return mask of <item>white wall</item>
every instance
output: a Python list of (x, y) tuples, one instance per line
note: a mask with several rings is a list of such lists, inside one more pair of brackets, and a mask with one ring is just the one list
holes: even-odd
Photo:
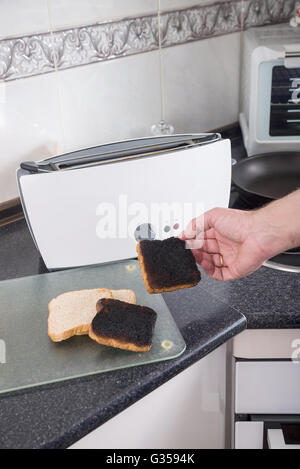
[[(14, 172), (21, 161), (42, 159), (58, 153), (120, 139), (150, 135), (150, 126), (161, 119), (160, 93), (159, 52), (153, 51), (127, 57), (12, 81), (0, 82), (0, 203), (18, 196)], [(164, 89), (165, 119), (174, 125), (177, 132), (202, 131), (225, 125), (237, 120), (238, 112), (239, 63), (240, 55), (240, 33), (228, 35), (163, 49), (162, 55)], [(0, 0), (0, 38), (48, 31), (70, 26), (153, 12), (157, 11), (158, 0), (45, 0)], [(198, 1), (182, 0), (178, 1), (161, 0), (161, 9), (166, 10), (193, 5)], [(1, 65), (1, 47), (0, 43), (0, 69)], [(213, 3), (208, 0), (202, 4)]]

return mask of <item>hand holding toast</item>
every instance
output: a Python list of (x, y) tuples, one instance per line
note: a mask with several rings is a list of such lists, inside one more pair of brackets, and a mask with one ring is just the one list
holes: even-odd
[[(204, 225), (202, 215), (200, 224), (200, 217), (192, 220), (180, 236), (181, 240), (186, 240), (191, 248), (197, 263), (202, 266), (207, 275), (217, 280), (226, 281), (241, 278), (255, 271), (267, 260), (285, 251), (300, 246), (300, 220), (299, 216), (300, 202), (300, 189), (285, 197), (269, 204), (258, 210), (248, 211), (220, 208), (212, 209), (204, 214)], [(203, 242), (199, 248), (199, 240)]]

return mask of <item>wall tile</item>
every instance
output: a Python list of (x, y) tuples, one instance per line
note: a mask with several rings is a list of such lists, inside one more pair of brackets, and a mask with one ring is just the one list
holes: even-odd
[(165, 112), (165, 120), (174, 125), (176, 132), (205, 131), (237, 121), (238, 117), (238, 109), (240, 54), (240, 33), (233, 34), (170, 48), (163, 50), (164, 90)]
[(160, 0), (160, 8), (162, 11), (179, 9), (183, 8), (187, 8), (191, 6), (200, 5), (211, 5), (217, 3), (228, 2), (228, 0)]
[(0, 203), (18, 196), (15, 173), (21, 161), (42, 159), (48, 156), (59, 153), (63, 147), (63, 137), (61, 127), (60, 110), (57, 89), (57, 79), (55, 74), (47, 74), (25, 80), (19, 80), (0, 85), (0, 131), (1, 153), (0, 182)]
[(14, 36), (20, 36), (34, 32), (44, 32), (50, 30), (48, 13), (47, 0), (0, 0), (0, 39), (2, 38)]
[(78, 0), (49, 0), (51, 19), (54, 29), (69, 26), (86, 24), (90, 24), (116, 18), (123, 18), (129, 16), (153, 13), (157, 11), (158, 0)]
[(150, 135), (150, 126), (160, 120), (160, 98), (159, 59), (158, 52), (154, 51), (147, 54), (140, 54), (116, 61), (109, 61), (80, 68), (58, 72), (60, 85), (65, 134), (66, 138), (66, 151), (92, 146), (106, 142)]

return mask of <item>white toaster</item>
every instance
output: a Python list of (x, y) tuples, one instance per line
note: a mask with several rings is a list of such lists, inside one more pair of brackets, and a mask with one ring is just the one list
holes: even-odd
[(191, 218), (217, 206), (227, 207), (229, 202), (231, 179), (231, 148), (229, 140), (223, 140), (219, 134), (201, 134), (179, 135), (145, 138), (102, 145), (54, 157), (38, 162), (23, 162), (17, 172), (18, 186), (26, 220), (35, 243), (48, 269), (58, 269), (117, 261), (136, 257), (136, 243), (141, 239), (177, 236)]

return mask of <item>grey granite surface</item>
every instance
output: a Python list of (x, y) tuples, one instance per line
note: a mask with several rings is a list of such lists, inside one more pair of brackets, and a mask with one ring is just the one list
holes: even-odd
[(204, 275), (202, 277), (201, 286), (210, 293), (244, 314), (247, 320), (247, 328), (252, 329), (279, 329), (300, 328), (300, 274), (270, 269), (269, 267), (262, 267), (256, 272), (249, 276), (242, 279), (224, 283), (215, 281)]
[[(187, 349), (179, 358), (155, 364), (130, 368), (107, 373), (8, 394), (0, 396), (0, 448), (65, 448), (84, 436), (88, 433), (191, 365), (246, 328), (245, 317), (229, 305), (207, 292), (201, 285), (194, 288), (168, 293), (163, 296), (186, 342)], [(47, 271), (36, 250), (24, 221), (19, 222), (0, 228), (0, 280), (41, 273)], [(0, 319), (0, 338), (1, 336), (1, 317)]]

